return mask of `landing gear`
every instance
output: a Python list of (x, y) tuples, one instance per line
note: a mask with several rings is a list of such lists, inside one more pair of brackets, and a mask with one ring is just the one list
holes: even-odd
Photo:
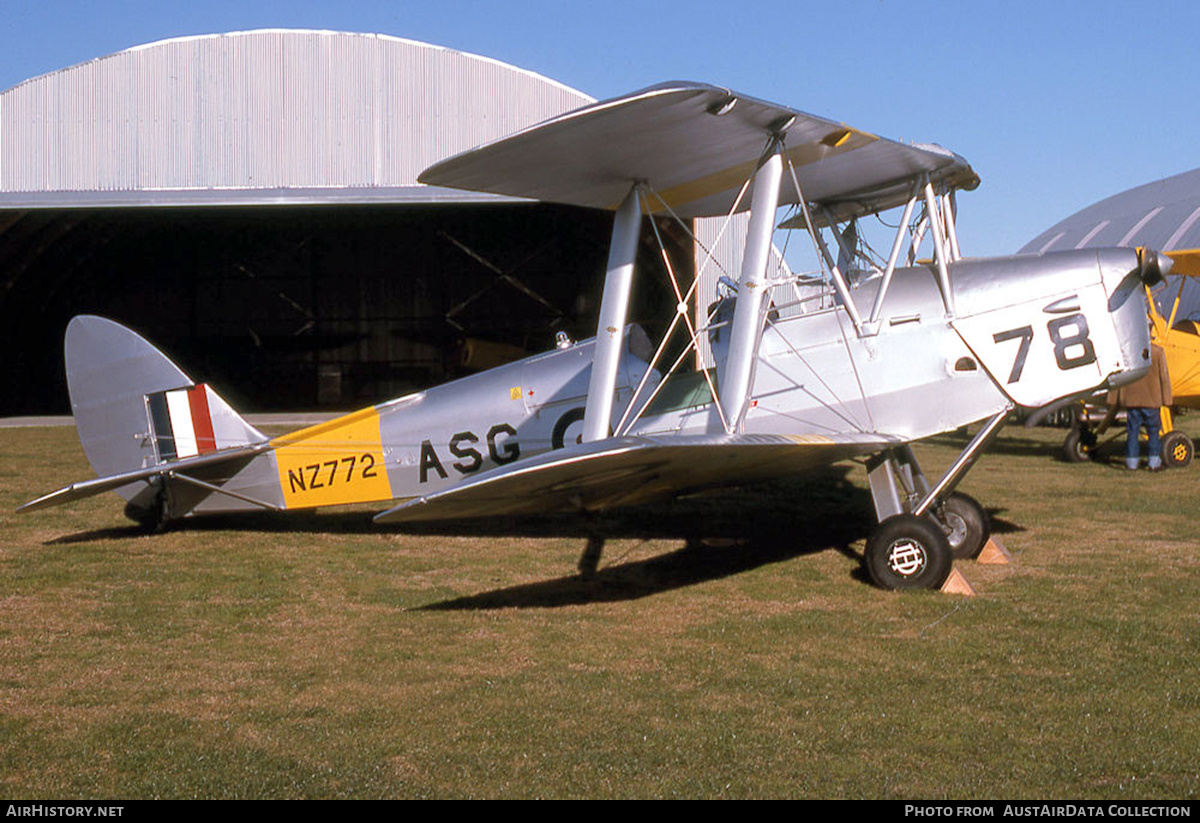
[(867, 541), (864, 562), (870, 577), (880, 587), (893, 590), (936, 589), (944, 583), (950, 572), (953, 559), (950, 544), (939, 525), (928, 518), (907, 514), (899, 514), (884, 520)]
[(1064, 461), (1072, 463), (1079, 463), (1086, 462), (1092, 459), (1093, 453), (1098, 441), (1096, 434), (1082, 422), (1072, 428), (1065, 438), (1062, 449), (1062, 454)]
[(136, 523), (147, 533), (158, 533), (163, 531), (167, 522), (170, 518), (170, 505), (167, 491), (161, 480), (155, 479), (142, 492), (127, 502), (124, 512), (125, 516)]
[(972, 559), (979, 554), (990, 536), (990, 523), (987, 513), (975, 499), (963, 493), (955, 492), (942, 504), (939, 520), (950, 546), (953, 557), (957, 559)]
[(1170, 468), (1182, 468), (1190, 464), (1194, 455), (1194, 445), (1192, 440), (1182, 432), (1176, 430), (1167, 434), (1162, 438), (1161, 449), (1163, 464)]
[(867, 541), (864, 564), (872, 580), (882, 587), (890, 589), (939, 588), (949, 576), (954, 558), (971, 558), (977, 555), (990, 537), (989, 518), (978, 501), (953, 490), (1004, 424), (1008, 410), (1002, 410), (987, 421), (936, 484), (930, 485), (908, 445), (887, 449), (867, 462), (868, 480), (880, 525)]

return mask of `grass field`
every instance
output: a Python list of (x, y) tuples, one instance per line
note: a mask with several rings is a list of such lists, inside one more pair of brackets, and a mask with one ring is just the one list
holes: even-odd
[[(0, 429), (0, 796), (7, 798), (553, 797), (1040, 798), (1182, 799), (1200, 797), (1200, 575), (1195, 508), (1200, 466), (1157, 474), (1123, 472), (1113, 464), (1069, 465), (1055, 458), (1062, 430), (1009, 428), (961, 487), (987, 506), (1013, 565), (957, 564), (979, 595), (895, 594), (873, 588), (859, 571), (859, 553), (873, 522), (863, 468), (848, 463), (801, 482), (780, 483), (638, 511), (603, 521), (610, 537), (598, 575), (584, 583), (574, 573), (586, 532), (572, 520), (539, 520), (463, 529), (452, 535), (403, 533), (374, 526), (364, 510), (203, 520), (156, 535), (143, 535), (122, 518), (119, 498), (105, 495), (32, 515), (13, 515), (17, 504), (90, 473), (72, 429)], [(917, 447), (928, 471), (938, 474), (964, 442), (949, 438)]]

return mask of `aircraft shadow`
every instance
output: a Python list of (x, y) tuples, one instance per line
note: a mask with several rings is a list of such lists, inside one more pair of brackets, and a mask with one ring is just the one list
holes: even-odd
[[(513, 518), (492, 518), (383, 528), (370, 520), (373, 512), (360, 509), (284, 513), (270, 512), (201, 516), (171, 523), (159, 536), (168, 538), (172, 531), (252, 531), (264, 533), (316, 533), (376, 535), (398, 532), (411, 535), (547, 538), (578, 538), (582, 558), (586, 547), (597, 547), (610, 540), (673, 540), (682, 543), (679, 549), (642, 560), (611, 564), (586, 575), (574, 573), (531, 584), (507, 587), (421, 606), (419, 610), (457, 610), (515, 608), (543, 608), (638, 599), (653, 594), (729, 576), (820, 551), (834, 550), (856, 560), (861, 556), (851, 545), (865, 539), (876, 526), (870, 492), (847, 481), (849, 466), (834, 465), (797, 477), (685, 496), (660, 503), (589, 516), (571, 514)], [(107, 528), (58, 537), (47, 544), (67, 544), (145, 536), (148, 532), (132, 524), (128, 527)], [(989, 510), (994, 533), (1019, 532), (1024, 528), (998, 516), (1004, 509)], [(857, 567), (851, 577), (867, 584), (867, 576)]]
[[(1062, 441), (1060, 440), (1055, 444), (1050, 444), (1036, 438), (1021, 436), (1022, 427), (1010, 425), (987, 447), (985, 454), (1016, 456), (1034, 456), (1057, 457), (1061, 450)], [(952, 433), (932, 437), (923, 442), (941, 445), (960, 450), (967, 445), (969, 438), (959, 434)], [(1062, 430), (1064, 440), (1067, 430)]]
[[(576, 574), (539, 582), (503, 588), (425, 605), (413, 611), (491, 610), (509, 608), (553, 608), (602, 602), (629, 601), (696, 584), (731, 576), (763, 566), (786, 561), (802, 555), (834, 548), (858, 557), (848, 546), (831, 546), (816, 535), (805, 535), (802, 541), (752, 540), (734, 545), (711, 545), (699, 540), (689, 542), (678, 550), (643, 560), (605, 567), (586, 577)], [(863, 582), (867, 579), (856, 570), (853, 576)]]
[[(589, 537), (599, 534), (614, 538), (729, 537), (767, 536), (773, 532), (791, 533), (800, 521), (871, 521), (873, 511), (868, 490), (857, 488), (845, 479), (850, 468), (834, 464), (798, 477), (720, 489), (681, 497), (659, 503), (593, 515), (569, 513), (534, 516), (486, 518), (384, 527), (371, 520), (374, 514), (390, 506), (368, 509), (361, 507), (282, 512), (260, 511), (199, 515), (168, 523), (158, 534), (180, 531), (252, 531), (268, 533), (323, 533), (376, 535), (390, 533), (468, 536)], [(132, 523), (64, 535), (47, 541), (47, 545), (122, 539), (151, 534), (147, 529)]]
[[(858, 560), (859, 554), (850, 545), (865, 538), (875, 526), (869, 493), (846, 482), (847, 467), (833, 466), (803, 478), (750, 485), (713, 494), (697, 495), (587, 518), (533, 518), (476, 521), (469, 524), (433, 524), (409, 531), (432, 534), (579, 537), (581, 555), (611, 539), (662, 539), (683, 541), (679, 549), (638, 561), (610, 565), (582, 575), (574, 573), (546, 581), (503, 588), (425, 605), (418, 610), (485, 610), (505, 608), (550, 608), (591, 603), (632, 600), (682, 587), (734, 575), (756, 568), (831, 549)], [(854, 578), (867, 581), (856, 569)]]

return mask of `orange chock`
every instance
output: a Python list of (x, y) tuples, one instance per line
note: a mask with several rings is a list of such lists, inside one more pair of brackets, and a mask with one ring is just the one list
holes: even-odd
[(974, 589), (962, 574), (956, 568), (952, 568), (952, 570), (941, 588), (941, 592), (951, 594), (957, 594), (969, 596), (974, 596), (976, 593)]
[(1006, 565), (1012, 563), (1012, 556), (1004, 546), (994, 537), (989, 537), (987, 542), (976, 558), (976, 562), (983, 564), (1000, 565)]

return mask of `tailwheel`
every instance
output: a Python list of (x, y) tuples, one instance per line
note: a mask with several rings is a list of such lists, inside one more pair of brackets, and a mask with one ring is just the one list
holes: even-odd
[(170, 506), (168, 492), (161, 478), (157, 477), (152, 480), (137, 494), (127, 502), (124, 511), (125, 516), (137, 523), (145, 532), (156, 533), (163, 531), (167, 522), (170, 518)]
[(923, 589), (937, 589), (943, 584), (951, 570), (953, 558), (949, 541), (940, 526), (931, 519), (907, 514), (900, 514), (885, 519), (867, 541), (864, 559), (865, 566), (872, 580), (882, 588), (894, 590)]
[(990, 536), (990, 520), (984, 508), (973, 498), (965, 494), (954, 492), (941, 506), (940, 524), (947, 538), (953, 557), (957, 559), (972, 559), (979, 554)]
[(1162, 438), (1161, 451), (1164, 464), (1170, 468), (1181, 468), (1190, 464), (1194, 455), (1194, 445), (1192, 440), (1184, 433), (1177, 430), (1169, 433)]

